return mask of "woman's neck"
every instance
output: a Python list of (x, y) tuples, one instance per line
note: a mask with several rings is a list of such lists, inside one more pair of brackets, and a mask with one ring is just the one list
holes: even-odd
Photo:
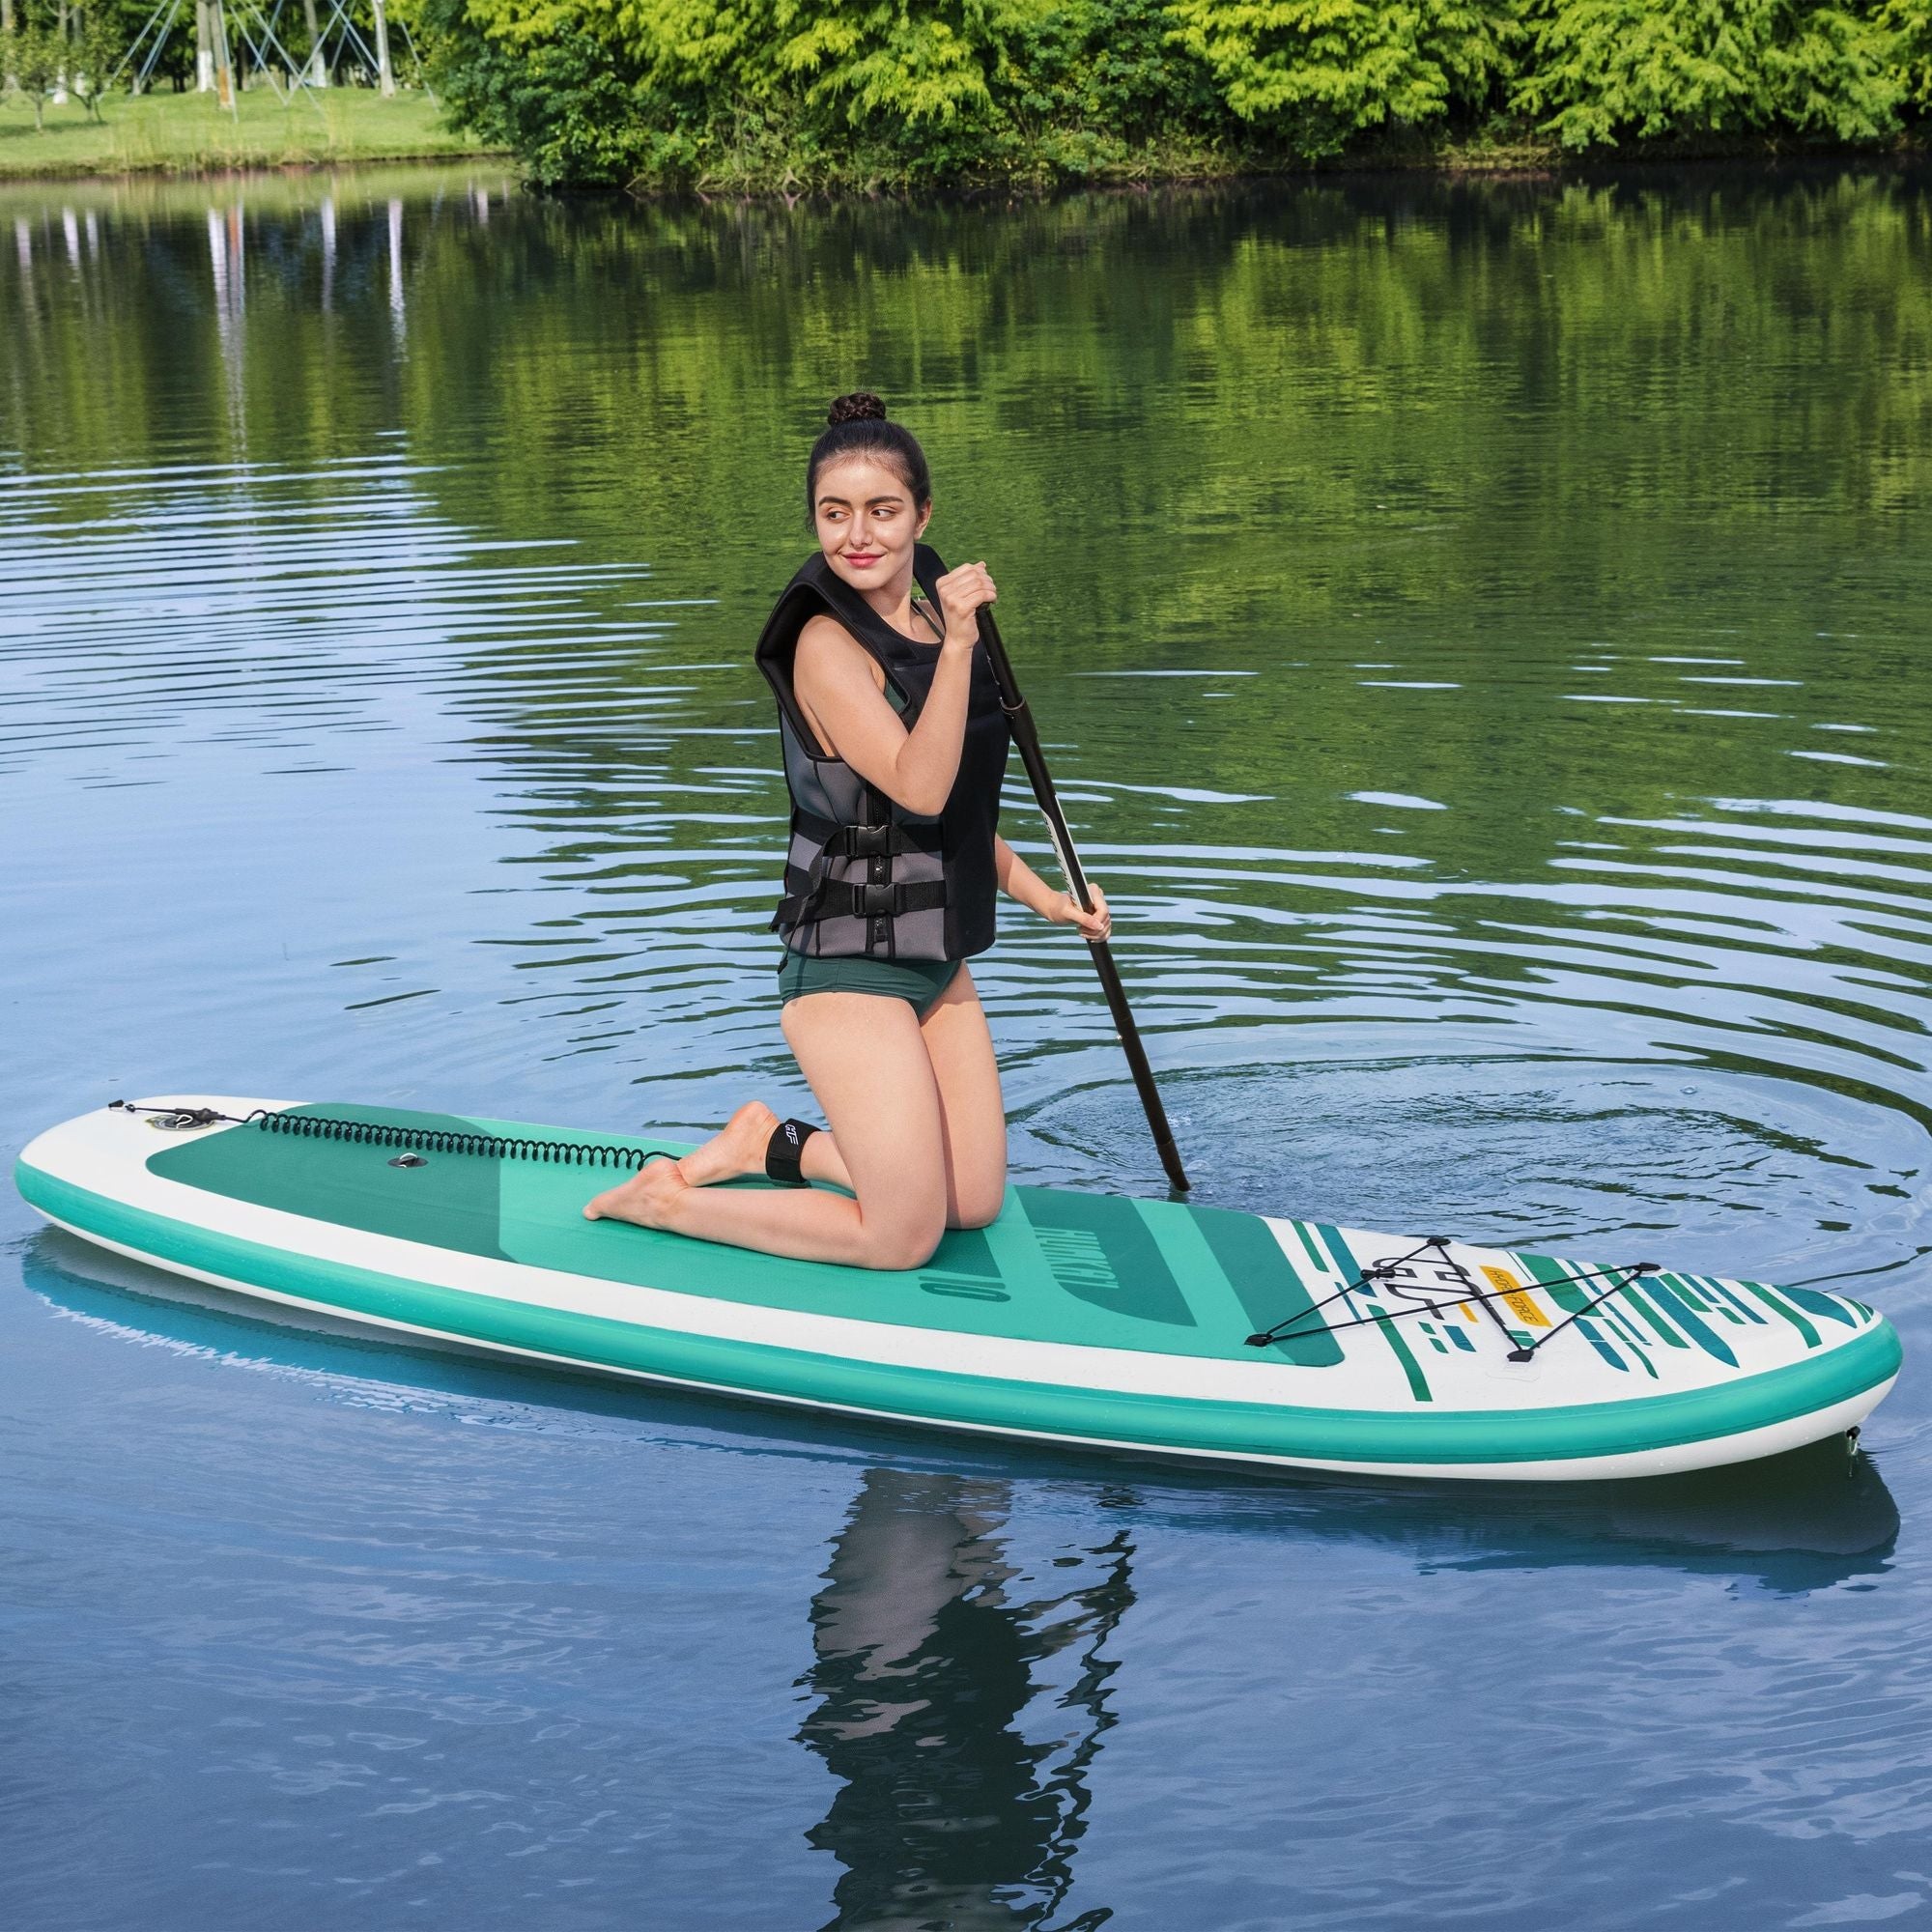
[(891, 582), (860, 589), (860, 596), (889, 626), (904, 635), (910, 635), (913, 629), (911, 593), (914, 578), (913, 567), (910, 560)]

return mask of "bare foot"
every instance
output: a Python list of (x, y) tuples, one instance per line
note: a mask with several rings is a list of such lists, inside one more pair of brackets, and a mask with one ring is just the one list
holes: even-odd
[(668, 1229), (678, 1200), (689, 1187), (675, 1160), (667, 1158), (650, 1161), (633, 1177), (593, 1199), (582, 1210), (585, 1219), (611, 1218), (652, 1229)]
[(753, 1100), (739, 1107), (717, 1135), (678, 1162), (681, 1175), (690, 1186), (704, 1186), (749, 1175), (763, 1175), (769, 1139), (780, 1123), (778, 1116), (764, 1102)]

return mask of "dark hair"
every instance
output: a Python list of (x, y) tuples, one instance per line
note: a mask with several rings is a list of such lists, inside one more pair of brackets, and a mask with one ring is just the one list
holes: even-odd
[(931, 480), (926, 459), (917, 440), (899, 424), (888, 420), (885, 405), (878, 396), (866, 391), (836, 398), (828, 410), (828, 428), (819, 435), (810, 454), (806, 482), (807, 526), (815, 527), (815, 497), (817, 476), (827, 464), (854, 454), (880, 456), (897, 471), (918, 509), (931, 501)]

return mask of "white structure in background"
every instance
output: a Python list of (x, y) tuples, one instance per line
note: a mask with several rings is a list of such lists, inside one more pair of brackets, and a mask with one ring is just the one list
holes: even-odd
[(385, 0), (371, 0), (373, 12), (380, 92), (384, 97), (394, 97), (396, 90), (390, 57), (387, 28)]
[[(298, 62), (276, 35), (282, 10), (239, 10), (232, 19), (253, 71), (266, 78), (281, 99), (283, 74), (288, 90), (325, 88), (330, 84), (330, 38), (334, 37), (334, 60), (353, 63), (376, 76), (380, 94), (392, 99), (398, 92), (390, 45), (386, 0), (369, 0), (373, 25), (373, 47), (350, 14), (351, 0), (326, 0), (327, 19), (319, 0), (303, 0), (303, 17), (310, 38), (308, 53)], [(222, 105), (233, 108), (240, 79), (235, 71), (227, 0), (156, 0), (152, 14), (132, 39), (109, 81), (132, 67), (131, 93), (144, 91), (185, 6), (193, 5), (197, 93), (216, 93)], [(399, 20), (404, 39), (420, 74), (420, 61), (406, 20)]]

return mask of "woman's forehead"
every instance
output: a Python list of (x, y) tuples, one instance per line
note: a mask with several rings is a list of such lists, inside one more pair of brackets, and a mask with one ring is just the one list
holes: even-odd
[(906, 499), (910, 497), (904, 478), (891, 466), (864, 456), (853, 455), (829, 463), (821, 469), (816, 485), (816, 498), (822, 500), (829, 497), (849, 500), (874, 500), (887, 496)]

